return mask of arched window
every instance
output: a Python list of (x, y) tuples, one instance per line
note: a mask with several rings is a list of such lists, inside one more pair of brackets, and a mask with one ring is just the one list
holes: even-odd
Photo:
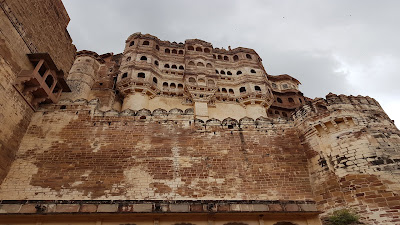
[(204, 67), (204, 64), (202, 62), (198, 62), (197, 65), (198, 66)]
[(172, 52), (172, 54), (177, 54), (177, 50), (175, 49), (173, 49)]
[(225, 74), (225, 71), (223, 70), (221, 70), (220, 74)]
[(208, 63), (207, 63), (206, 67), (208, 68), (212, 68), (212, 64)]
[(134, 45), (134, 41), (131, 41), (129, 45), (129, 46), (133, 46)]
[(222, 56), (220, 55), (218, 55), (218, 59), (222, 59)]
[(165, 63), (164, 68), (170, 68), (169, 64), (166, 64)]
[(214, 86), (215, 84), (216, 83), (212, 80), (208, 80), (208, 85), (210, 86)]
[(238, 61), (239, 59), (240, 58), (236, 55), (234, 55), (233, 58), (234, 61)]
[(145, 41), (144, 40), (143, 45), (149, 45), (149, 41)]
[(201, 52), (202, 52), (202, 48), (200, 47), (196, 47), (196, 51)]
[(206, 48), (204, 50), (205, 53), (210, 53), (210, 49)]
[(275, 114), (280, 115), (279, 111), (275, 111)]
[(177, 69), (177, 66), (176, 65), (172, 65), (171, 68), (173, 69)]
[(246, 58), (248, 59), (252, 59), (251, 55), (250, 54), (246, 54)]
[(216, 59), (216, 55), (214, 54), (213, 53), (213, 58)]
[(204, 83), (205, 83), (205, 80), (202, 78), (201, 78), (197, 80), (199, 81), (197, 82)]
[(147, 60), (147, 57), (145, 56), (141, 56), (140, 60)]
[(243, 73), (241, 71), (236, 71), (238, 72), (235, 74), (239, 75)]
[(178, 89), (183, 89), (183, 85), (182, 84), (178, 84)]
[(276, 102), (283, 103), (282, 99), (278, 97), (277, 100), (278, 101)]
[(179, 50), (178, 54), (183, 54), (183, 50)]
[(127, 62), (131, 60), (131, 57), (127, 57), (126, 60)]
[(158, 81), (156, 77), (153, 77), (153, 81), (156, 85), (158, 82)]
[(184, 68), (181, 64), (179, 67), (180, 70), (184, 70)]
[(160, 49), (158, 45), (155, 46), (156, 50), (160, 51), (158, 50)]
[(175, 89), (176, 88), (176, 84), (175, 83), (171, 83), (170, 85), (170, 89), (171, 88)]
[(228, 56), (224, 56), (224, 60), (226, 61), (230, 61), (229, 60)]
[(246, 88), (245, 87), (241, 87), (240, 89), (240, 93), (246, 92)]
[(288, 114), (286, 112), (282, 112), (282, 114), (284, 117), (288, 117)]
[(196, 82), (195, 78), (191, 77), (190, 77), (188, 81), (191, 83), (196, 83)]
[(253, 69), (252, 68), (250, 72), (252, 73), (256, 73), (257, 72)]
[(170, 49), (166, 48), (168, 49), (165, 49), (165, 53), (169, 54), (170, 53)]
[(195, 63), (193, 61), (189, 61), (188, 65), (191, 66), (195, 66)]
[(138, 73), (138, 78), (145, 78), (145, 73)]
[(192, 50), (193, 52), (194, 48), (193, 46), (192, 46), (188, 46), (188, 50)]
[(233, 89), (229, 89), (229, 93), (231, 94), (235, 94), (234, 93)]
[(290, 103), (294, 103), (294, 99), (292, 98), (288, 98), (288, 100)]
[(122, 79), (127, 77), (128, 75), (128, 73), (124, 73), (121, 78)]
[(54, 79), (52, 75), (48, 75), (45, 81), (45, 82), (50, 89), (53, 84), (54, 82)]
[(272, 86), (273, 88), (277, 88), (277, 85), (274, 83), (272, 83)]
[(227, 75), (231, 75), (233, 74), (229, 71), (227, 71)]
[(226, 88), (222, 88), (222, 92), (224, 93), (228, 93), (227, 92)]
[(154, 64), (158, 66), (159, 64), (160, 63), (156, 60), (155, 59)]
[(167, 82), (163, 82), (163, 88), (168, 88), (168, 83)]
[(215, 70), (216, 74), (219, 74), (219, 71), (217, 70)]
[(255, 88), (255, 91), (261, 91), (261, 88), (258, 86), (253, 87)]

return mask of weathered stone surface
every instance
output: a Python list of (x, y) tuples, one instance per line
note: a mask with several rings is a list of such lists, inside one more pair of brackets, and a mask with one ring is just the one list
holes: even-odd
[(19, 211), (19, 213), (35, 213), (39, 210), (36, 208), (37, 204), (24, 204)]
[(201, 204), (192, 204), (190, 207), (190, 211), (195, 212), (203, 212), (203, 205)]
[(80, 205), (76, 204), (57, 204), (56, 207), (56, 212), (61, 213), (65, 213), (78, 212), (80, 207)]
[(151, 212), (153, 209), (153, 205), (151, 204), (133, 204), (134, 213), (135, 212)]
[(316, 205), (314, 204), (299, 204), (300, 207), (302, 211), (308, 211), (312, 212), (313, 211), (317, 211)]
[(277, 204), (269, 204), (268, 207), (269, 211), (283, 211), (283, 209), (281, 205)]
[(258, 212), (262, 212), (267, 211), (269, 210), (268, 206), (265, 204), (253, 204), (253, 210)]
[(97, 205), (93, 204), (82, 204), (80, 207), (79, 211), (82, 212), (89, 212), (87, 213), (96, 212), (97, 210)]
[(99, 204), (97, 208), (97, 212), (117, 212), (118, 210), (118, 206), (120, 205), (116, 204)]
[(18, 213), (22, 206), (21, 204), (4, 204), (0, 205), (0, 213)]
[(171, 204), (169, 207), (171, 212), (189, 212), (189, 205), (187, 204)]
[(298, 205), (296, 204), (286, 204), (285, 207), (285, 211), (291, 212), (296, 211), (300, 211), (300, 209)]

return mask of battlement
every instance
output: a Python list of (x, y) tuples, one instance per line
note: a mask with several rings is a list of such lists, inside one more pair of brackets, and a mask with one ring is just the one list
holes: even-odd
[(154, 110), (145, 109), (135, 110), (127, 109), (122, 111), (112, 110), (100, 110), (101, 105), (99, 99), (94, 99), (90, 101), (83, 99), (72, 100), (70, 99), (63, 99), (56, 104), (46, 105), (37, 110), (45, 114), (53, 112), (60, 112), (78, 114), (84, 114), (96, 117), (107, 117), (130, 118), (131, 121), (146, 122), (167, 122), (167, 121), (179, 123), (183, 122), (193, 126), (200, 130), (225, 130), (225, 129), (234, 131), (250, 129), (252, 130), (257, 129), (273, 129), (271, 130), (293, 127), (293, 122), (285, 118), (272, 118), (260, 117), (255, 119), (248, 117), (244, 117), (237, 120), (229, 117), (221, 120), (219, 119), (213, 118), (206, 120), (196, 119), (194, 115), (194, 108), (188, 108), (184, 110), (174, 108), (169, 110), (158, 108)]
[(76, 53), (76, 58), (84, 56), (88, 56), (93, 58), (100, 62), (100, 63), (104, 63), (105, 62), (103, 58), (95, 52), (87, 50), (81, 50)]

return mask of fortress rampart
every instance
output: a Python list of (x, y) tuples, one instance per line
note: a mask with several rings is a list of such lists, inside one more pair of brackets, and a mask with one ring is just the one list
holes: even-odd
[[(3, 121), (0, 140), (0, 218), (10, 224), (23, 223), (48, 224), (58, 220), (89, 224), (218, 225), (318, 225), (335, 210), (349, 208), (355, 211), (366, 224), (396, 224), (400, 222), (400, 132), (375, 99), (369, 97), (329, 94), (324, 98), (309, 99), (299, 89), (300, 81), (289, 75), (268, 75), (257, 52), (248, 48), (220, 49), (203, 40), (189, 39), (182, 43), (163, 41), (149, 34), (134, 33), (126, 39), (124, 52), (119, 54), (107, 53), (102, 55), (86, 50), (75, 52), (65, 28), (69, 19), (60, 1), (46, 3), (44, 8), (58, 11), (62, 29), (54, 31), (59, 42), (48, 41), (26, 18), (22, 19), (34, 36), (30, 40), (13, 18), (19, 19), (23, 1), (12, 1), (13, 13), (4, 2), (0, 3), (5, 23), (13, 32), (0, 35), (5, 47), (0, 48), (1, 79), (0, 100), (0, 117)], [(49, 13), (49, 21), (56, 21), (53, 14)], [(15, 40), (16, 44), (5, 40)]]

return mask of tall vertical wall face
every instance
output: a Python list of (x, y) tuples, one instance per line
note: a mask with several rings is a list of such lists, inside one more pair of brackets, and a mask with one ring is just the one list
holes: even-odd
[(23, 70), (32, 70), (33, 67), (26, 54), (48, 52), (58, 67), (67, 72), (72, 64), (75, 52), (75, 48), (71, 43), (72, 41), (66, 31), (66, 27), (69, 21), (69, 18), (64, 9), (61, 1), (23, 1), (8, 0), (0, 2), (0, 26), (3, 32), (0, 32), (0, 122), (1, 126), (0, 133), (0, 184), (5, 176), (13, 159), (33, 113), (33, 109), (28, 104), (14, 86), (18, 74)]
[(313, 186), (314, 197), (317, 202), (319, 209), (329, 213), (340, 208), (350, 207), (359, 213), (367, 224), (397, 224), (400, 206), (400, 133), (375, 100), (368, 98), (329, 94), (326, 101), (315, 101), (313, 105), (305, 107), (297, 113), (297, 122), (303, 134), (303, 143), (308, 149), (310, 168), (311, 182)]

